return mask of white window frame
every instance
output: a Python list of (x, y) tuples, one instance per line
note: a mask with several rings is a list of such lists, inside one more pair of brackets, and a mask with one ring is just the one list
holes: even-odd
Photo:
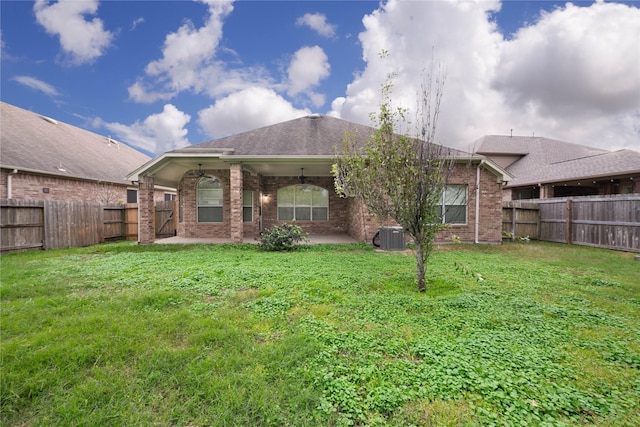
[[(329, 191), (321, 187), (307, 184), (298, 184), (285, 187), (278, 190), (277, 203), (277, 216), (279, 221), (299, 221), (328, 222), (330, 217), (329, 208)], [(314, 199), (314, 193), (311, 194), (311, 203), (298, 203), (297, 193), (308, 189), (319, 190), (321, 193), (325, 193), (325, 197), (320, 200)], [(287, 203), (285, 204), (281, 202), (281, 192), (285, 190), (291, 190), (292, 188), (294, 192), (293, 203)], [(309, 219), (302, 219), (296, 218), (296, 208), (302, 208), (309, 209)], [(293, 213), (292, 218), (284, 217), (281, 214), (281, 209), (285, 209), (283, 208), (293, 209)], [(321, 209), (326, 212), (326, 215), (322, 215), (322, 219), (314, 219), (314, 210)]]
[[(439, 204), (440, 216), (443, 224), (458, 225), (468, 225), (468, 184), (449, 184), (444, 186)], [(464, 222), (457, 221), (452, 223), (447, 217), (447, 212), (450, 207), (459, 207), (464, 205)], [(454, 187), (459, 189), (462, 187), (462, 191), (453, 191)], [(451, 200), (452, 194), (455, 199)], [(461, 196), (463, 196), (463, 200), (460, 200)]]
[[(221, 182), (218, 178), (212, 177), (202, 177), (196, 184), (196, 207), (197, 223), (220, 223), (224, 222), (224, 193)], [(220, 220), (214, 220), (210, 221), (206, 220), (201, 220), (201, 209), (205, 209), (207, 208), (215, 208), (215, 213), (219, 208), (219, 216)], [(200, 185), (207, 181), (214, 181), (218, 183), (219, 188), (200, 188)]]
[[(254, 222), (253, 221), (254, 217), (253, 212), (253, 191), (251, 190), (243, 190), (243, 222), (248, 223)], [(250, 214), (250, 219), (247, 220), (245, 217), (245, 212), (247, 209)], [(249, 201), (247, 205), (246, 201), (247, 197)]]

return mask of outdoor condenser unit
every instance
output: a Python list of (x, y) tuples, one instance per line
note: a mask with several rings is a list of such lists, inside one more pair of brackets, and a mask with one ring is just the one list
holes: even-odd
[(380, 227), (380, 248), (383, 250), (405, 250), (405, 242), (404, 233), (402, 227), (398, 226), (389, 226), (385, 227)]

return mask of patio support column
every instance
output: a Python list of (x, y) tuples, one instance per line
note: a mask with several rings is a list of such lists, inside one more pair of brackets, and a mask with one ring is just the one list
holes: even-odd
[(232, 242), (237, 243), (243, 243), (243, 187), (242, 164), (230, 164), (230, 235)]
[(151, 176), (143, 176), (139, 178), (138, 197), (138, 244), (150, 244), (154, 242), (155, 238), (155, 215), (154, 192), (154, 178)]

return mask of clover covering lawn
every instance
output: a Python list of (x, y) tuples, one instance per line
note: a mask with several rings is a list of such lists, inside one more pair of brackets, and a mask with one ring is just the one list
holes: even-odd
[(125, 242), (78, 249), (12, 254), (1, 256), (1, 425), (6, 426), (80, 425), (273, 426), (372, 426), (563, 425), (640, 426), (640, 264), (631, 254), (583, 247), (536, 243), (495, 246), (450, 245), (435, 251), (428, 265), (429, 289), (425, 295), (415, 291), (415, 258), (409, 253), (380, 253), (365, 245), (311, 246), (289, 253), (260, 252), (254, 245), (141, 246)]

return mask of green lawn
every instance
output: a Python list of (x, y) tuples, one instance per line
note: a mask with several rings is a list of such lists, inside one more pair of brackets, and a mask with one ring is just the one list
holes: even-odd
[(453, 245), (437, 250), (430, 259), (428, 293), (416, 292), (414, 256), (403, 253), (378, 253), (365, 245), (304, 247), (293, 253), (262, 253), (253, 245), (138, 246), (127, 242), (78, 249), (4, 255), (1, 259), (1, 426), (145, 425), (162, 426), (372, 426), (563, 425), (640, 426), (640, 264), (632, 254), (582, 247), (536, 243), (495, 246)]

